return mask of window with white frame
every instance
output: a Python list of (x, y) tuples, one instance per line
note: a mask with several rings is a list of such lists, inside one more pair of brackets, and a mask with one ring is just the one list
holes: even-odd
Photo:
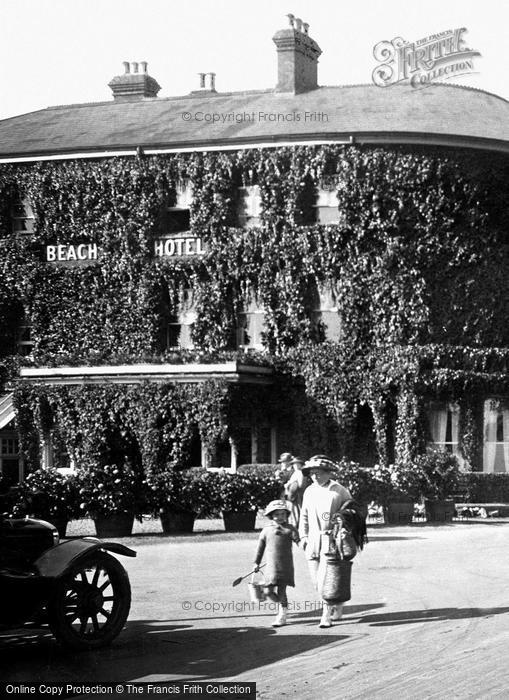
[(239, 225), (247, 228), (259, 226), (261, 222), (261, 200), (260, 189), (258, 184), (239, 188), (238, 208), (237, 213)]
[(316, 291), (312, 314), (313, 323), (315, 324), (321, 335), (323, 334), (325, 340), (339, 340), (341, 333), (341, 323), (339, 315), (335, 292), (330, 284), (319, 285)]
[(429, 404), (427, 412), (430, 439), (428, 442), (428, 447), (448, 452), (452, 454), (457, 458), (460, 465), (465, 463), (460, 451), (459, 440), (459, 423), (460, 409), (457, 403), (433, 402)]
[(183, 294), (178, 307), (175, 313), (167, 315), (163, 323), (162, 332), (162, 346), (164, 350), (171, 349), (193, 349), (192, 332), (192, 328), (197, 319), (197, 315), (191, 292), (188, 291)]
[(18, 438), (14, 433), (4, 432), (0, 438), (0, 474), (9, 484), (16, 484), (23, 478), (22, 469), (22, 461), (20, 457), (19, 442)]
[(190, 183), (178, 183), (176, 190), (176, 196), (175, 205), (167, 208), (165, 216), (164, 227), (164, 234), (184, 233), (190, 230), (190, 215), (193, 198), (192, 189)]
[(483, 471), (489, 473), (500, 473), (509, 472), (509, 401), (505, 401), (498, 399), (487, 399), (484, 404), (484, 438)]
[(33, 232), (34, 228), (34, 214), (31, 205), (27, 198), (21, 198), (13, 206), (11, 210), (11, 224), (13, 233), (22, 233), (29, 234)]
[(316, 222), (322, 224), (327, 224), (338, 223), (339, 221), (338, 196), (337, 198), (336, 186), (332, 189), (328, 189), (321, 187), (317, 189), (316, 204), (315, 203), (316, 212)]
[(246, 349), (250, 348), (257, 349), (263, 349), (263, 334), (265, 331), (265, 311), (261, 305), (252, 297), (238, 316), (238, 347)]

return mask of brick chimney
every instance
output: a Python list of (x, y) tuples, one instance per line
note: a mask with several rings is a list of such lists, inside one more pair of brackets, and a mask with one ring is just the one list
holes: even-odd
[(131, 101), (140, 100), (144, 98), (155, 98), (161, 88), (155, 79), (149, 76), (147, 72), (147, 62), (144, 61), (139, 63), (135, 62), (123, 62), (124, 74), (113, 78), (108, 85), (112, 89), (113, 95), (115, 101)]
[(308, 34), (309, 25), (293, 15), (289, 13), (289, 28), (278, 31), (273, 38), (277, 48), (278, 60), (278, 81), (275, 92), (284, 92), (301, 93), (318, 88), (317, 73), (318, 59), (322, 52), (319, 46)]

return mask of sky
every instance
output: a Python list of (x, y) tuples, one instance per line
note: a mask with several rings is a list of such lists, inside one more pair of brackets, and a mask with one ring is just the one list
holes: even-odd
[(509, 39), (509, 3), (505, 0), (431, 0), (413, 4), (405, 0), (359, 0), (352, 2), (340, 0), (185, 0), (15, 0), (0, 0), (0, 119), (56, 105), (112, 100), (108, 81), (123, 73), (122, 61), (148, 61), (148, 73), (161, 85), (160, 97), (187, 94), (199, 86), (198, 72), (216, 72), (216, 90), (223, 92), (273, 88), (276, 83), (276, 51), (272, 38), (275, 32), (288, 26), (287, 14), (292, 13), (310, 25), (309, 33), (322, 49), (318, 70), (319, 85), (370, 84), (377, 62), (373, 55), (373, 47), (381, 41), (400, 37), (411, 42), (451, 29), (465, 27), (467, 45), (481, 54), (474, 62), (475, 72), (449, 81), (489, 91), (509, 99), (508, 61)]

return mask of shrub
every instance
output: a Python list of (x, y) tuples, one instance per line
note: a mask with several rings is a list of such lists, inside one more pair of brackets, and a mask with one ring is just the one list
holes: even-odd
[(358, 463), (348, 461), (344, 459), (337, 463), (337, 475), (333, 477), (349, 490), (353, 498), (361, 503), (369, 503), (372, 501), (383, 502), (379, 499), (383, 498), (380, 489), (385, 488), (384, 484), (377, 480), (372, 470), (361, 467)]
[(272, 500), (279, 498), (281, 491), (281, 483), (276, 477), (253, 473), (249, 474), (237, 473), (232, 474), (223, 472), (210, 473), (207, 483), (211, 489), (211, 498), (221, 511), (242, 512), (259, 509), (265, 506)]
[(470, 473), (462, 475), (465, 486), (465, 498), (467, 502), (480, 503), (492, 503), (496, 502), (503, 503), (509, 503), (509, 474), (501, 473), (491, 473), (487, 474), (481, 473)]
[(456, 456), (444, 451), (434, 450), (426, 454), (418, 456), (413, 465), (418, 477), (420, 495), (425, 498), (432, 499), (445, 500), (458, 491), (460, 480), (460, 471)]
[(201, 468), (195, 468), (190, 470), (180, 471), (171, 469), (150, 478), (149, 488), (150, 510), (156, 514), (163, 508), (174, 513), (195, 513), (197, 517), (209, 517), (218, 511), (218, 505), (213, 486), (213, 479), (211, 473)]
[(51, 522), (55, 520), (69, 520), (80, 517), (78, 498), (78, 489), (75, 475), (65, 475), (55, 469), (41, 469), (29, 474), (26, 478), (16, 489), (17, 493), (14, 509), (14, 514), (25, 514)]
[(147, 511), (148, 503), (147, 484), (137, 475), (129, 464), (125, 463), (122, 467), (114, 464), (98, 465), (91, 466), (84, 469), (75, 476), (79, 492), (80, 508), (83, 514), (87, 514), (92, 518), (120, 513), (133, 513), (140, 521), (142, 512)]

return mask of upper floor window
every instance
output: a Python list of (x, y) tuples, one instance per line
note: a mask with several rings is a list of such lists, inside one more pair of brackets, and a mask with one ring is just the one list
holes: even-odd
[(331, 285), (319, 285), (314, 294), (312, 315), (312, 319), (317, 331), (318, 336), (326, 340), (339, 340), (341, 333), (341, 320), (338, 312), (338, 308), (335, 293)]
[(190, 230), (190, 212), (193, 199), (192, 189), (189, 183), (177, 185), (175, 205), (166, 209), (164, 217), (163, 228), (162, 234), (183, 233)]
[(315, 206), (316, 210), (316, 222), (320, 224), (330, 224), (339, 222), (338, 200), (337, 196), (336, 189), (330, 189), (318, 188), (316, 194), (316, 202)]
[(173, 313), (166, 316), (162, 326), (162, 346), (164, 350), (173, 349), (193, 349), (192, 334), (192, 328), (197, 318), (197, 314), (194, 306), (191, 293), (187, 292), (181, 301), (177, 310)]
[(261, 200), (260, 189), (258, 184), (239, 188), (238, 212), (237, 210), (239, 225), (247, 228), (259, 226), (261, 222)]
[(509, 401), (504, 401), (496, 399), (487, 399), (484, 405), (484, 471), (492, 473), (495, 472), (509, 472)]
[(429, 404), (427, 412), (429, 432), (428, 447), (432, 447), (440, 450), (449, 452), (455, 456), (460, 464), (463, 465), (464, 461), (460, 451), (459, 440), (459, 422), (460, 410), (458, 405), (454, 403), (433, 402)]
[(246, 349), (250, 348), (257, 349), (263, 349), (263, 334), (265, 331), (265, 312), (262, 306), (252, 297), (238, 316), (238, 347)]
[(17, 348), (20, 355), (26, 356), (31, 354), (34, 346), (34, 342), (32, 336), (32, 329), (25, 319), (19, 327), (18, 332), (18, 337)]
[(32, 233), (34, 229), (34, 214), (31, 206), (27, 198), (24, 198), (17, 201), (13, 206), (11, 210), (11, 215), (12, 233)]

